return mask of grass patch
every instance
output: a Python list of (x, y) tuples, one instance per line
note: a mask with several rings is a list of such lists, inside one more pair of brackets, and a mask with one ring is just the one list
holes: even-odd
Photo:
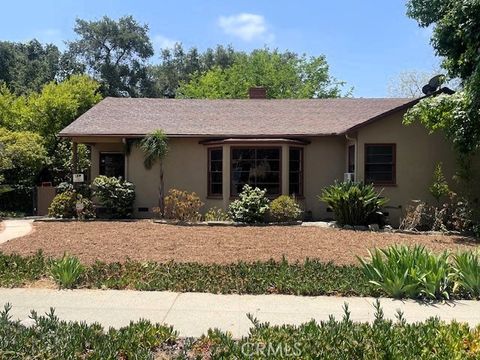
[[(330, 263), (326, 264), (315, 260), (307, 260), (303, 263), (290, 264), (285, 260), (277, 262), (272, 260), (267, 262), (241, 263), (227, 265), (188, 263), (164, 263), (128, 261), (124, 263), (113, 263), (107, 264), (98, 262), (89, 266), (85, 266), (82, 275), (78, 278), (77, 287), (90, 288), (127, 289), (187, 292), (204, 292), (228, 294), (278, 294), (311, 295), (377, 296), (381, 294), (368, 281), (360, 268), (355, 266), (338, 266)], [(41, 252), (29, 257), (0, 254), (0, 287), (17, 287), (51, 275), (59, 261), (44, 257)]]
[(43, 317), (32, 311), (33, 326), (27, 327), (9, 317), (9, 305), (0, 314), (0, 358), (17, 359), (141, 359), (252, 359), (399, 359), (478, 359), (480, 355), (480, 328), (473, 329), (465, 324), (443, 322), (433, 318), (423, 322), (407, 324), (401, 315), (394, 321), (384, 319), (382, 311), (377, 303), (374, 323), (357, 323), (350, 320), (348, 307), (342, 319), (331, 319), (318, 323), (313, 321), (297, 326), (290, 325), (276, 326), (260, 323), (250, 316), (253, 325), (248, 335), (239, 340), (233, 339), (230, 334), (217, 330), (212, 330), (198, 339), (179, 339), (173, 328), (141, 320), (123, 328), (106, 330), (98, 324), (88, 325), (84, 323), (59, 321), (52, 310)]

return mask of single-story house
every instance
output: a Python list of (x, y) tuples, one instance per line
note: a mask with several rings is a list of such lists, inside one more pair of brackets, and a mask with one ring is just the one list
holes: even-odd
[(91, 146), (91, 161), (90, 180), (99, 175), (121, 176), (136, 185), (135, 216), (148, 217), (157, 204), (159, 183), (159, 163), (149, 170), (144, 167), (142, 151), (136, 147), (126, 153), (127, 139), (140, 138), (157, 129), (163, 129), (168, 136), (170, 149), (164, 164), (165, 190), (173, 188), (196, 192), (205, 204), (205, 209), (215, 206), (226, 209), (231, 201), (237, 197), (245, 183), (266, 189), (272, 198), (281, 194), (293, 194), (302, 202), (306, 215), (314, 219), (331, 218), (332, 214), (317, 197), (326, 186), (345, 178), (376, 184), (390, 200), (386, 209), (393, 224), (398, 224), (403, 211), (412, 199), (432, 200), (428, 190), (436, 164), (442, 162), (446, 178), (451, 178), (455, 170), (455, 157), (450, 145), (441, 134), (429, 134), (421, 124), (402, 125), (402, 117), (406, 111), (419, 100), (396, 98), (347, 98), (298, 100), (294, 99), (270, 100), (263, 98), (265, 92), (258, 88), (251, 91), (251, 99), (225, 100), (124, 98), (106, 98), (64, 129), (59, 136), (72, 139), (74, 144), (83, 143)]

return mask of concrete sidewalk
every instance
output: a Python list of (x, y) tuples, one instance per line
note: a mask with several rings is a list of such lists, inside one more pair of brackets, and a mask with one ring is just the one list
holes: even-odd
[(0, 244), (16, 238), (24, 236), (31, 232), (33, 227), (32, 226), (33, 220), (18, 219), (20, 220), (5, 220), (3, 223), (5, 227), (3, 231), (0, 231)]
[[(352, 320), (357, 321), (373, 321), (375, 298), (307, 297), (280, 295), (219, 295), (199, 293), (185, 293), (105, 290), (72, 290), (63, 291), (43, 289), (2, 289), (0, 291), (0, 306), (8, 302), (13, 305), (11, 315), (27, 324), (32, 323), (28, 316), (33, 308), (42, 314), (54, 307), (60, 319), (102, 323), (106, 327), (120, 327), (126, 325), (132, 320), (145, 318), (155, 322), (173, 325), (180, 335), (197, 337), (203, 334), (210, 328), (218, 328), (225, 331), (229, 331), (236, 337), (247, 335), (251, 324), (245, 314), (251, 313), (262, 322), (268, 321), (272, 324), (301, 324), (312, 319), (327, 320), (330, 314), (339, 319), (343, 316), (343, 305), (348, 302)], [(473, 325), (480, 324), (480, 301), (460, 301), (452, 303), (427, 305), (413, 301), (401, 301), (381, 298), (381, 306), (387, 318), (395, 318), (397, 309), (403, 311), (406, 320), (410, 322), (421, 321), (433, 316), (437, 316), (447, 321), (455, 319)]]

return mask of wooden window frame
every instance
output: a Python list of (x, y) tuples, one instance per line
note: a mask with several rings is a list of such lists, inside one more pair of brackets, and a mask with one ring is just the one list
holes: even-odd
[[(208, 153), (207, 160), (207, 198), (216, 199), (222, 199), (223, 197), (223, 147), (211, 147), (206, 149)], [(220, 173), (222, 174), (222, 189), (220, 194), (213, 194), (211, 191), (211, 173), (212, 175), (211, 168), (211, 152), (213, 151), (217, 151), (220, 150), (222, 154), (222, 160), (221, 158), (222, 165), (222, 169)]]
[[(356, 146), (355, 144), (351, 144), (347, 146), (347, 173), (356, 173)], [(352, 161), (353, 170), (352, 172), (350, 168), (351, 162)], [(353, 153), (351, 153), (351, 149), (353, 148)]]
[[(366, 143), (364, 147), (364, 175), (365, 183), (367, 180), (367, 166), (372, 164), (367, 163), (367, 148), (374, 146), (392, 146), (392, 163), (390, 164), (386, 163), (382, 165), (392, 165), (392, 181), (371, 181), (374, 185), (383, 186), (397, 186), (396, 179), (396, 173), (397, 161), (396, 156), (397, 150), (396, 143)], [(372, 165), (379, 165), (379, 163), (375, 163), (377, 164)]]
[(123, 157), (123, 175), (120, 177), (125, 180), (126, 170), (125, 162), (126, 156), (124, 152), (116, 151), (101, 151), (100, 153), (99, 151), (98, 165), (99, 163), (98, 174), (101, 175), (102, 163), (102, 155), (122, 155)]
[(290, 166), (290, 150), (299, 150), (300, 152), (300, 156), (299, 160), (300, 164), (300, 171), (298, 171), (299, 175), (299, 193), (294, 195), (299, 198), (303, 198), (304, 196), (304, 147), (293, 146), (289, 148), (289, 160), (288, 158), (289, 164), (288, 185), (288, 191), (289, 195), (293, 195), (290, 191), (290, 171), (291, 173)]
[(260, 149), (274, 149), (279, 151), (279, 193), (275, 194), (267, 194), (267, 197), (272, 198), (272, 199), (282, 195), (282, 146), (264, 146), (247, 145), (241, 146), (230, 147), (230, 175), (229, 173), (230, 181), (230, 199), (237, 199), (238, 195), (233, 193), (233, 151), (240, 149), (251, 149), (255, 150)]

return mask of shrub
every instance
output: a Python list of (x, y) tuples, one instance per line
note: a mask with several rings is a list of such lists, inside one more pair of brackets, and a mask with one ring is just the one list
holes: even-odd
[(132, 216), (134, 202), (135, 200), (135, 186), (131, 183), (115, 177), (99, 176), (93, 180), (94, 196), (97, 197), (102, 207), (106, 209), (108, 215), (114, 218), (127, 218)]
[(385, 198), (381, 197), (381, 193), (377, 192), (372, 184), (355, 183), (350, 181), (345, 182), (338, 182), (324, 189), (319, 199), (329, 205), (332, 209), (334, 213), (336, 221), (341, 225), (367, 225), (371, 222), (376, 213), (380, 211), (381, 207), (389, 201)]
[(231, 221), (231, 219), (228, 213), (227, 213), (222, 209), (214, 207), (213, 207), (209, 209), (205, 215), (205, 221)]
[(258, 188), (253, 188), (246, 184), (243, 188), (242, 192), (239, 194), (239, 198), (231, 203), (228, 210), (229, 214), (234, 221), (244, 223), (259, 223), (265, 221), (265, 216), (269, 209), (269, 200), (266, 196), (266, 190), (262, 190)]
[(64, 254), (62, 259), (53, 261), (50, 270), (52, 276), (61, 289), (62, 288), (72, 289), (79, 281), (85, 270), (78, 259), (78, 258)]
[(451, 192), (448, 184), (443, 173), (442, 163), (438, 163), (434, 171), (433, 177), (433, 181), (429, 189), (430, 193), (436, 200), (439, 204), (441, 199), (448, 196)]
[(454, 255), (454, 267), (456, 274), (456, 286), (457, 286), (465, 291), (471, 296), (476, 298), (480, 298), (480, 256), (478, 252), (465, 252)]
[(201, 216), (199, 212), (200, 208), (204, 205), (198, 196), (195, 192), (189, 193), (190, 192), (174, 189), (170, 189), (167, 196), (165, 198), (165, 218), (188, 222), (195, 222), (200, 220)]
[(462, 198), (457, 198), (456, 194), (450, 193), (449, 201), (440, 206), (431, 206), (424, 202), (416, 200), (413, 204), (408, 206), (399, 228), (405, 230), (424, 231), (449, 231), (474, 232), (474, 224), (472, 220), (473, 212), (471, 207), (468, 201)]
[(91, 198), (91, 194), (92, 195), (90, 186), (88, 184), (84, 184), (82, 183), (75, 186), (73, 184), (66, 182), (61, 182), (56, 188), (56, 193), (59, 194), (63, 193), (67, 191), (75, 191), (80, 194), (84, 197), (87, 198)]
[(453, 270), (448, 261), (448, 253), (445, 252), (439, 255), (435, 255), (429, 252), (422, 246), (407, 247), (405, 246), (394, 246), (387, 249), (376, 249), (372, 252), (369, 251), (370, 256), (370, 260), (359, 259), (363, 270), (369, 282), (375, 285), (389, 295), (395, 298), (422, 298), (439, 299), (444, 298), (448, 299), (452, 288)]
[(289, 222), (294, 221), (299, 219), (302, 213), (301, 209), (295, 198), (286, 195), (282, 195), (275, 199), (270, 203), (270, 211), (269, 213), (273, 221), (278, 222)]
[[(93, 218), (95, 217), (95, 212), (93, 204), (89, 199), (85, 198), (80, 194), (74, 191), (66, 191), (62, 193), (57, 195), (56, 195), (49, 207), (48, 214), (51, 217), (68, 219), (69, 218), (77, 218), (77, 217), (82, 219)], [(84, 208), (81, 210), (77, 210), (77, 205), (80, 205)]]

